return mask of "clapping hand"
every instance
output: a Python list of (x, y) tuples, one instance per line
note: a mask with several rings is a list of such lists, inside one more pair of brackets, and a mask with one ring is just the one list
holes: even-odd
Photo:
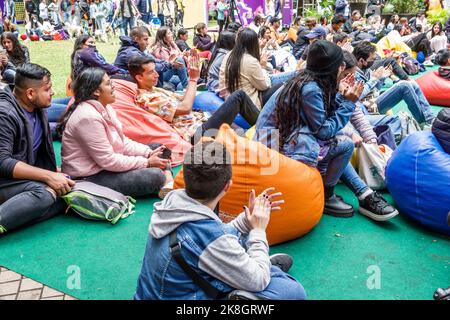
[(339, 92), (342, 94), (344, 94), (345, 90), (354, 85), (355, 81), (355, 79), (354, 74), (349, 74), (339, 82)]
[(347, 86), (347, 87), (344, 91), (343, 95), (345, 99), (351, 101), (355, 103), (359, 100), (359, 98), (362, 93), (364, 88), (364, 84), (363, 81), (358, 81), (351, 86)]
[(280, 200), (274, 201), (276, 197), (277, 198), (278, 198), (282, 196), (282, 192), (279, 192), (271, 193), (275, 191), (274, 187), (270, 187), (265, 190), (257, 197), (255, 195), (255, 191), (256, 190), (252, 189), (249, 196), (248, 207), (250, 211), (253, 211), (256, 199), (260, 197), (266, 198), (270, 203), (271, 205), (271, 211), (277, 211), (281, 210), (281, 205), (284, 204), (284, 200)]

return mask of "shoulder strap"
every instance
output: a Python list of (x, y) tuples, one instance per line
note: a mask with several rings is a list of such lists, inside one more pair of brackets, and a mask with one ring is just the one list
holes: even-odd
[(191, 268), (182, 255), (181, 250), (181, 246), (177, 239), (177, 230), (175, 229), (169, 236), (169, 246), (170, 252), (172, 256), (178, 264), (183, 270), (208, 296), (213, 299), (220, 299), (224, 294), (222, 293), (202, 277), (195, 271)]

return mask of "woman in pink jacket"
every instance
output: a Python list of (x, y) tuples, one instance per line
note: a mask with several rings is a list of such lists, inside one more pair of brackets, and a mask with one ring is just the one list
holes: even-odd
[(74, 179), (81, 179), (105, 186), (130, 196), (141, 196), (158, 193), (162, 197), (172, 188), (173, 182), (169, 158), (170, 151), (163, 146), (152, 148), (146, 145), (135, 142), (124, 136), (121, 125), (113, 108), (109, 105), (115, 101), (114, 89), (108, 76), (105, 71), (99, 68), (88, 68), (81, 73), (73, 85), (73, 89), (75, 96), (75, 102), (68, 110), (59, 126), (59, 130), (62, 134), (62, 170)]
[(188, 82), (188, 77), (186, 65), (184, 58), (185, 53), (182, 53), (179, 49), (174, 40), (172, 31), (167, 27), (162, 27), (158, 29), (156, 34), (154, 46), (152, 48), (152, 52), (155, 57), (162, 60), (170, 62), (174, 67), (165, 72), (164, 71), (164, 76), (163, 81), (166, 82), (170, 81), (173, 76), (178, 76), (180, 82), (177, 88), (177, 90), (183, 91), (187, 86)]

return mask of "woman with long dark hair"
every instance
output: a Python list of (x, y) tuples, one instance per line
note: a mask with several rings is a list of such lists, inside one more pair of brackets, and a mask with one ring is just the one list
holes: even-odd
[(261, 108), (270, 97), (280, 86), (294, 75), (294, 72), (287, 72), (274, 75), (270, 75), (264, 70), (267, 66), (268, 60), (267, 54), (261, 55), (258, 36), (255, 31), (248, 28), (243, 28), (237, 32), (235, 47), (229, 53), (225, 55), (220, 68), (219, 83), (219, 90), (222, 97), (227, 98), (229, 94), (237, 90), (243, 90), (252, 100), (258, 108)]
[(154, 46), (152, 48), (152, 52), (155, 57), (159, 59), (173, 63), (174, 61), (178, 62), (177, 64), (178, 68), (172, 68), (165, 72), (164, 75), (163, 81), (167, 82), (171, 80), (174, 75), (178, 76), (180, 82), (178, 86), (178, 90), (182, 91), (187, 87), (188, 83), (188, 78), (185, 60), (184, 59), (183, 54), (179, 49), (174, 40), (173, 34), (170, 28), (164, 26), (159, 28), (156, 34)]
[(258, 35), (259, 37), (260, 48), (261, 52), (268, 52), (269, 61), (274, 68), (285, 71), (294, 71), (297, 65), (297, 61), (293, 54), (287, 51), (280, 47), (276, 40), (272, 38), (271, 33), (271, 29), (267, 26), (262, 26)]
[[(348, 165), (354, 149), (354, 142), (349, 138), (338, 134), (347, 124), (355, 109), (355, 105), (364, 88), (361, 82), (355, 83), (353, 76), (344, 77), (341, 81), (340, 75), (345, 69), (343, 50), (335, 44), (323, 40), (319, 40), (311, 45), (306, 65), (306, 69), (302, 70), (272, 97), (261, 112), (256, 125), (258, 140), (270, 146), (274, 144), (279, 146), (280, 152), (293, 159), (318, 168), (322, 176), (325, 190), (325, 206), (324, 213), (340, 217), (349, 217), (353, 215), (353, 207), (343, 201), (341, 197), (335, 195), (334, 189)], [(360, 207), (377, 214), (384, 203), (375, 193), (360, 200)]]
[(74, 104), (70, 106), (59, 125), (58, 129), (62, 136), (62, 167), (65, 173), (76, 179), (81, 179), (105, 186), (130, 196), (142, 196), (156, 193), (162, 189), (167, 189), (173, 181), (170, 169), (170, 160), (160, 158), (165, 148), (161, 146), (153, 150), (147, 146), (130, 140), (123, 134), (122, 126), (110, 104), (115, 101), (114, 88), (109, 77), (103, 69), (97, 68), (87, 68), (77, 77), (73, 85), (75, 100)]
[(13, 84), (14, 82), (16, 72), (15, 69), (25, 63), (27, 63), (30, 61), (28, 48), (20, 44), (17, 38), (13, 33), (9, 32), (5, 32), (1, 35), (0, 39), (3, 49), (0, 53), (1, 73), (3, 81), (9, 84)]
[(220, 67), (224, 58), (226, 54), (234, 48), (235, 44), (236, 37), (235, 33), (227, 31), (223, 31), (219, 36), (219, 37), (209, 63), (207, 73), (208, 74), (207, 81), (207, 85), (208, 91), (216, 92), (219, 86), (219, 81)]
[(34, 14), (32, 14), (29, 21), (26, 25), (25, 28), (28, 39), (32, 35), (36, 35), (40, 38), (42, 38), (42, 25), (38, 20), (37, 16)]
[(447, 49), (448, 44), (448, 40), (446, 35), (443, 29), (443, 26), (441, 22), (436, 22), (432, 27), (430, 31), (428, 32), (427, 37), (430, 42), (430, 46), (432, 51), (435, 53), (439, 52), (440, 50)]
[(81, 35), (75, 40), (74, 49), (71, 56), (71, 79), (75, 80), (77, 76), (84, 70), (91, 67), (97, 67), (103, 69), (108, 75), (121, 74), (127, 74), (128, 72), (113, 65), (106, 62), (105, 58), (97, 51), (96, 45), (94, 37), (87, 35)]
[(13, 33), (9, 32), (5, 32), (1, 35), (0, 39), (2, 46), (6, 51), (9, 61), (14, 64), (14, 66), (18, 67), (22, 64), (30, 62), (29, 51), (26, 46), (20, 44), (17, 37)]

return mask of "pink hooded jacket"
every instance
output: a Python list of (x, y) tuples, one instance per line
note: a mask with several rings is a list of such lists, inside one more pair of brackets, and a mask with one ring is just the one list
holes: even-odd
[(147, 168), (148, 159), (151, 149), (147, 146), (131, 140), (123, 134), (122, 127), (113, 108), (109, 106), (104, 107), (102, 104), (95, 100), (89, 100), (78, 105), (66, 125), (64, 133), (62, 137), (62, 171), (74, 178), (85, 177), (93, 175), (104, 170), (114, 172), (123, 172), (135, 169)]

